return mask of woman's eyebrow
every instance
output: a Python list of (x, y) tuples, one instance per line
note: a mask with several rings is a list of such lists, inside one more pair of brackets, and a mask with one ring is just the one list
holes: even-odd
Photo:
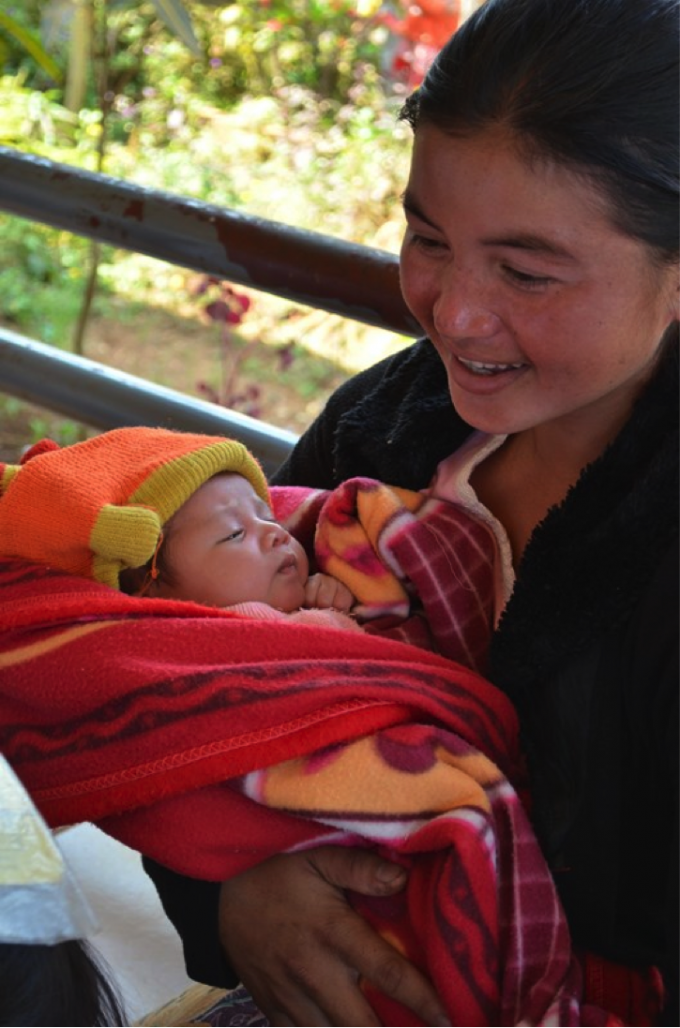
[[(564, 261), (575, 262), (575, 257), (567, 249), (556, 242), (538, 234), (527, 232), (515, 232), (498, 236), (494, 236), (482, 239), (482, 244), (490, 247), (494, 246), (507, 247), (552, 257)], [(407, 189), (403, 194), (401, 198), (404, 210), (429, 226), (438, 231), (438, 227), (424, 212), (411, 192)]]
[(545, 255), (572, 262), (576, 259), (573, 254), (564, 247), (554, 241), (542, 236), (531, 233), (520, 233), (484, 238), (481, 243), (486, 246), (495, 246), (512, 248)]
[(402, 194), (401, 199), (404, 211), (413, 215), (436, 230), (437, 226), (424, 213), (411, 192), (408, 189)]

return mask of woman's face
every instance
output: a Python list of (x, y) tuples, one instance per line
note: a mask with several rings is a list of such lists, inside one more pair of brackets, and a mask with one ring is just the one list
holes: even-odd
[(401, 252), (401, 283), (406, 302), (434, 344), (446, 368), (452, 400), (459, 414), (474, 427), (493, 433), (516, 433), (550, 426), (571, 439), (607, 444), (626, 420), (637, 392), (653, 370), (664, 331), (677, 316), (677, 270), (656, 268), (646, 247), (614, 227), (598, 190), (586, 180), (558, 165), (523, 160), (509, 138), (497, 131), (455, 138), (432, 126), (424, 124), (417, 129), (410, 177), (404, 200), (408, 224)]

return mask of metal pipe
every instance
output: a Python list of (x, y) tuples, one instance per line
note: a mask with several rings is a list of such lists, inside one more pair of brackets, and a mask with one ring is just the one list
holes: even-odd
[(387, 252), (341, 241), (317, 232), (305, 231), (263, 219), (57, 163), (0, 146), (0, 207), (11, 213), (217, 277), (349, 318), (408, 335), (418, 335), (421, 331), (402, 299), (399, 286), (397, 257)]
[(146, 425), (239, 438), (260, 460), (266, 473), (273, 471), (286, 457), (297, 439), (296, 435), (234, 411), (192, 398), (174, 390), (156, 385), (135, 376), (112, 369), (97, 362), (68, 353), (0, 327), (0, 389), (11, 395), (43, 406), (61, 415), (103, 430), (128, 425)]

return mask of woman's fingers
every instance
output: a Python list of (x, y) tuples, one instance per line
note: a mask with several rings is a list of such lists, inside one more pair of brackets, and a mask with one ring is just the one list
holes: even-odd
[[(432, 985), (425, 976), (348, 907), (343, 907), (342, 916), (337, 918), (334, 928), (335, 948), (353, 974), (358, 974), (381, 992), (411, 1009), (427, 1025), (437, 1026), (451, 1024)], [(311, 864), (323, 880), (338, 887), (366, 895), (383, 896), (398, 892), (406, 884), (406, 871), (398, 865), (386, 861), (370, 851), (332, 847), (322, 847), (307, 854)], [(352, 1024), (359, 1023), (374, 1024), (378, 1021), (347, 1021)], [(355, 1015), (361, 1014), (357, 1006)]]
[(307, 851), (305, 855), (308, 862), (321, 879), (343, 890), (350, 890), (364, 895), (385, 896), (398, 892), (405, 886), (407, 879), (407, 870), (398, 864), (388, 861), (371, 851), (357, 848), (323, 846)]
[(362, 978), (412, 1009), (426, 1025), (448, 1024), (431, 984), (350, 907), (343, 892), (345, 888), (369, 895), (389, 895), (405, 885), (405, 871), (366, 851), (325, 847), (303, 853), (275, 857), (223, 884), (220, 907), (220, 933), (228, 957), (254, 999), (273, 1025), (360, 1025), (370, 1028), (381, 1024), (359, 986)]
[(228, 958), (260, 1008), (274, 1025), (380, 1025), (358, 986), (358, 976), (337, 953), (334, 939), (338, 925), (346, 914), (364, 924), (349, 907), (341, 891), (324, 880), (309, 863), (305, 854), (275, 857), (222, 885), (220, 908), (220, 933)]

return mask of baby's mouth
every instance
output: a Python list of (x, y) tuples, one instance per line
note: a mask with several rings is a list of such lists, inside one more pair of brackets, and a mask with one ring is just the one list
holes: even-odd
[(279, 567), (279, 573), (284, 573), (288, 572), (297, 568), (297, 562), (294, 556), (291, 555), (283, 560)]

